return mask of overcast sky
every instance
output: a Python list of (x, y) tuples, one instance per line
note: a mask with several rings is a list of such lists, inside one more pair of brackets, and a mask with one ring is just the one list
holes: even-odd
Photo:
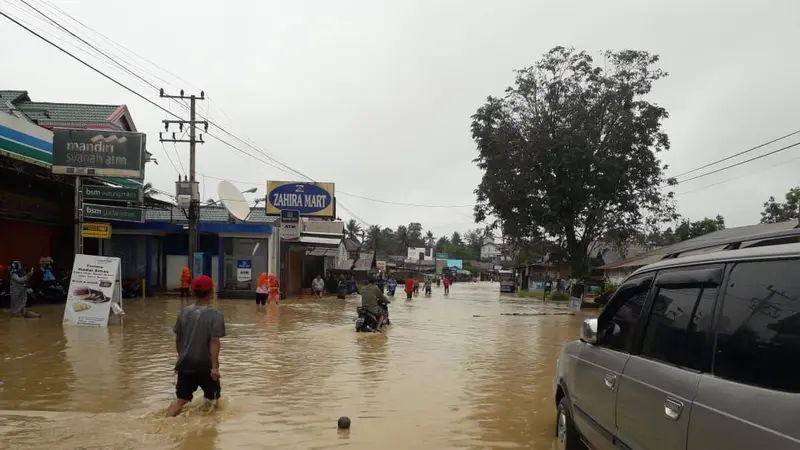
[[(409, 0), (223, 1), (188, 0), (121, 2), (90, 0), (48, 0), (99, 32), (159, 65), (160, 69), (116, 50), (145, 78), (170, 91), (203, 89), (212, 101), (200, 103), (200, 110), (275, 158), (318, 181), (335, 181), (339, 202), (366, 222), (391, 226), (416, 220), (439, 235), (473, 227), (470, 208), (431, 208), (394, 206), (356, 198), (349, 194), (415, 204), (471, 205), (481, 174), (471, 161), (477, 155), (470, 134), (470, 117), (489, 95), (498, 94), (513, 81), (513, 69), (530, 65), (554, 45), (573, 46), (595, 52), (606, 49), (636, 48), (658, 53), (670, 76), (657, 84), (651, 99), (666, 107), (671, 116), (666, 125), (673, 147), (663, 158), (675, 175), (799, 129), (800, 61), (797, 56), (799, 0), (744, 1), (657, 1)], [(148, 147), (160, 164), (147, 166), (147, 178), (158, 188), (172, 192), (177, 174), (165, 154), (165, 148), (181, 171), (173, 145), (162, 147), (157, 138), (166, 114), (93, 72), (4, 19), (0, 18), (2, 53), (0, 89), (24, 89), (35, 101), (128, 104), (139, 131), (148, 133)], [(758, 222), (762, 204), (771, 194), (780, 197), (799, 181), (800, 151), (800, 146), (764, 159), (677, 186), (680, 213), (693, 219), (722, 214), (730, 227)], [(257, 186), (264, 195), (266, 179), (298, 180), (210, 139), (198, 150), (197, 165), (205, 198), (216, 197), (218, 178), (230, 179), (243, 189)], [(176, 104), (161, 100), (152, 88), (77, 49), (78, 54), (165, 107), (180, 112)], [(0, 0), (1, 9), (48, 33), (57, 33), (40, 18), (23, 11), (18, 0)], [(114, 47), (62, 16), (52, 16), (104, 50)], [(800, 140), (799, 135), (755, 152), (754, 156)], [(188, 146), (176, 146), (182, 164), (188, 171)], [(72, 51), (79, 47), (61, 33), (56, 36)], [(48, 7), (44, 0), (27, 0), (38, 7)]]

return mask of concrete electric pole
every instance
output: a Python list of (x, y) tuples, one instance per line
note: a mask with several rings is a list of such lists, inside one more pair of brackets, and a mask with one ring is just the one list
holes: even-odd
[(198, 244), (197, 231), (197, 226), (199, 219), (199, 193), (196, 180), (196, 144), (203, 144), (202, 135), (197, 134), (197, 125), (203, 125), (206, 133), (208, 129), (208, 121), (196, 121), (196, 100), (204, 100), (204, 94), (202, 90), (199, 96), (193, 95), (186, 96), (182, 89), (179, 95), (167, 95), (162, 88), (159, 93), (161, 98), (175, 99), (179, 101), (188, 100), (190, 116), (189, 120), (173, 120), (167, 119), (163, 120), (165, 131), (169, 131), (170, 125), (178, 125), (180, 132), (188, 124), (188, 139), (178, 138), (173, 131), (172, 138), (165, 138), (159, 133), (160, 142), (183, 143), (189, 143), (190, 157), (189, 182), (191, 186), (191, 197), (188, 210), (189, 239), (188, 246), (188, 266), (192, 274), (195, 274), (194, 259)]

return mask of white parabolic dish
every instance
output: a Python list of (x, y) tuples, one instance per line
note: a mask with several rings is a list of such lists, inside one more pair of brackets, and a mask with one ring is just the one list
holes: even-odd
[(218, 190), (219, 197), (222, 203), (232, 216), (241, 221), (245, 221), (250, 212), (250, 208), (244, 196), (235, 185), (228, 181), (224, 180), (219, 183)]

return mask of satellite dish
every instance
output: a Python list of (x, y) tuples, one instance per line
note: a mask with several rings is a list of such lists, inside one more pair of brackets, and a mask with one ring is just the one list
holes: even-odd
[(250, 212), (250, 208), (244, 196), (235, 185), (228, 181), (223, 180), (219, 183), (218, 190), (218, 195), (222, 203), (230, 214), (233, 217), (241, 221), (245, 221)]

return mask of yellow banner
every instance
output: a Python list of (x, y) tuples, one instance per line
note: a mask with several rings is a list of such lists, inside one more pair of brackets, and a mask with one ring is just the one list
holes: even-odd
[(298, 211), (300, 216), (321, 217), (335, 217), (335, 184), (328, 182), (315, 183), (309, 182), (267, 181), (266, 214), (278, 216), (283, 211)]
[(105, 223), (82, 223), (82, 236), (85, 238), (110, 239), (112, 234), (112, 228), (111, 224)]

